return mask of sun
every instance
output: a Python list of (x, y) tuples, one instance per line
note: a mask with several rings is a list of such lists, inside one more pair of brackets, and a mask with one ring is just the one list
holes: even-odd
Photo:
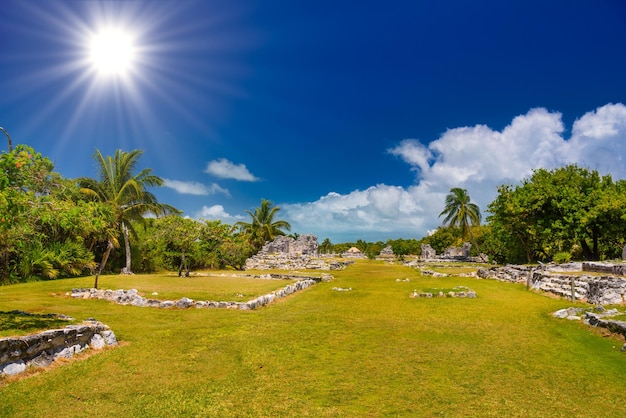
[(100, 75), (124, 76), (131, 70), (136, 57), (136, 49), (132, 35), (128, 32), (121, 29), (113, 28), (115, 29), (105, 29), (93, 35), (90, 41), (89, 56), (91, 65)]

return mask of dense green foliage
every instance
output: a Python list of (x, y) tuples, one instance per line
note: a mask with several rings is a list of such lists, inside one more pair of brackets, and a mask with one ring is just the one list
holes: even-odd
[(99, 235), (106, 231), (106, 226), (112, 218), (113, 214), (109, 208), (96, 202), (82, 201), (78, 187), (71, 181), (62, 178), (52, 171), (53, 167), (51, 161), (27, 146), (18, 145), (12, 152), (0, 154), (0, 231), (0, 283), (23, 281), (33, 277), (52, 279), (79, 275), (95, 267), (93, 252), (89, 251), (95, 244)]
[[(253, 228), (245, 233), (233, 231), (232, 226), (216, 221), (198, 221), (179, 217), (175, 208), (159, 202), (148, 188), (162, 185), (163, 181), (149, 169), (136, 170), (141, 151), (126, 152), (117, 150), (114, 156), (104, 156), (97, 150), (95, 156), (99, 169), (98, 178), (65, 179), (55, 172), (51, 161), (26, 145), (18, 145), (12, 151), (0, 154), (0, 284), (20, 282), (32, 279), (53, 279), (95, 273), (97, 278), (103, 270), (117, 272), (122, 268), (129, 273), (131, 257), (137, 261), (132, 269), (138, 272), (152, 272), (171, 268), (187, 275), (190, 269), (219, 268), (243, 268), (245, 262), (259, 247), (261, 240), (271, 238), (289, 228), (287, 222), (275, 218), (279, 209), (266, 200), (253, 212)], [(125, 252), (115, 251), (124, 241)], [(158, 215), (156, 219), (145, 215)]]
[[(113, 157), (109, 156), (105, 157), (97, 149), (94, 157), (99, 167), (98, 180), (90, 178), (79, 178), (78, 182), (83, 193), (93, 200), (109, 205), (114, 213), (114, 220), (109, 226), (110, 231), (119, 229), (125, 244), (126, 261), (124, 269), (125, 273), (131, 273), (130, 233), (136, 237), (137, 235), (133, 227), (133, 222), (144, 223), (144, 216), (151, 214), (158, 216), (178, 212), (175, 208), (158, 202), (155, 196), (146, 189), (149, 187), (160, 186), (164, 183), (161, 178), (153, 174), (151, 169), (144, 169), (135, 175), (135, 171), (139, 157), (144, 153), (140, 150), (125, 152), (118, 149)], [(109, 252), (120, 241), (114, 237), (107, 237), (107, 250), (101, 262), (99, 274), (104, 267)]]
[[(516, 262), (550, 261), (559, 253), (567, 252), (575, 259), (599, 260), (620, 257), (626, 235), (626, 180), (614, 182), (610, 175), (602, 176), (596, 171), (570, 165), (552, 170), (538, 169), (518, 186), (504, 185), (499, 188), (497, 197), (489, 206), (488, 210), (492, 215), (487, 218), (491, 227), (490, 251), (497, 261)], [(558, 258), (563, 259), (562, 253)]]

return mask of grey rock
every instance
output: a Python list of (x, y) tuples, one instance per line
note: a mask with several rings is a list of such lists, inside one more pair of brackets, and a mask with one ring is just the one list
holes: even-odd
[(0, 366), (0, 374), (4, 374), (10, 376), (12, 376), (21, 373), (25, 371), (27, 366), (25, 362), (21, 360), (19, 360), (19, 361), (11, 363), (6, 364), (2, 366)]
[(94, 349), (101, 349), (105, 347), (106, 343), (103, 337), (99, 334), (94, 334), (91, 339), (89, 343), (89, 346)]

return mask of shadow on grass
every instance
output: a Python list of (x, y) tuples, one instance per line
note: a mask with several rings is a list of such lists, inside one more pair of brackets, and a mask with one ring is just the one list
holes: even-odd
[(71, 318), (56, 314), (35, 314), (22, 311), (16, 311), (4, 312), (0, 311), (0, 332), (4, 334), (14, 331), (22, 333), (32, 331), (43, 329), (61, 328), (66, 326)]

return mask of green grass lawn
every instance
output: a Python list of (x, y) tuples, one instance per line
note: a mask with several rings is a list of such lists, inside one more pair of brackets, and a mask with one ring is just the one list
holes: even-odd
[[(105, 301), (71, 299), (63, 295), (73, 287), (90, 287), (94, 278), (50, 281), (0, 287), (0, 311), (18, 310), (41, 313), (61, 313), (78, 319), (95, 318), (111, 327), (122, 345), (28, 377), (0, 382), (0, 416), (53, 416), (64, 417), (99, 416), (356, 416), (623, 416), (626, 397), (626, 354), (619, 352), (624, 341), (590, 332), (582, 323), (556, 319), (550, 314), (571, 303), (528, 291), (522, 285), (465, 277), (428, 277), (406, 267), (364, 260), (334, 274), (334, 281), (321, 283), (256, 311), (213, 309), (165, 310), (116, 305)], [(168, 297), (187, 296), (198, 300), (215, 299), (231, 300), (234, 293), (256, 296), (289, 283), (280, 281), (204, 277), (102, 276), (100, 288), (137, 288), (141, 293), (155, 292)], [(415, 288), (452, 288), (463, 285), (477, 291), (477, 299), (435, 298), (409, 298)], [(332, 287), (353, 288), (347, 292), (333, 292)], [(410, 282), (395, 282), (409, 277)]]

